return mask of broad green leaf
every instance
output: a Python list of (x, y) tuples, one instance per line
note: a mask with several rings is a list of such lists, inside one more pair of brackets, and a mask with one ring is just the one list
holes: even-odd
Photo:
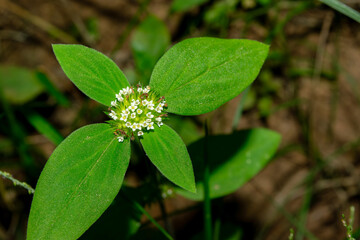
[(129, 141), (119, 143), (114, 136), (111, 128), (106, 124), (93, 124), (81, 128), (74, 132), (63, 141), (55, 150), (44, 167), (37, 184), (30, 212), (27, 234), (27, 240), (54, 239), (77, 239), (94, 223), (109, 206), (119, 191), (126, 171), (129, 163), (130, 153), (130, 145)]
[(193, 167), (186, 147), (182, 140), (175, 131), (166, 125), (160, 127), (156, 127), (154, 131), (148, 133), (144, 133), (144, 136), (141, 142), (145, 152), (151, 161), (165, 177), (174, 183), (188, 191), (195, 192), (195, 185)]
[(141, 74), (143, 82), (148, 82), (152, 71), (155, 65), (158, 60), (166, 51), (170, 44), (170, 35), (165, 24), (154, 16), (149, 16), (143, 21), (135, 31), (132, 37), (131, 45), (133, 54), (134, 55), (136, 67), (139, 73)]
[(35, 71), (24, 68), (13, 66), (0, 66), (0, 87), (3, 92), (4, 98), (11, 103), (16, 104), (23, 104), (33, 99), (41, 93), (43, 92), (43, 87), (38, 78)]
[(33, 113), (26, 113), (25, 111), (25, 115), (28, 120), (33, 127), (40, 133), (50, 140), (50, 141), (56, 145), (59, 145), (62, 140), (63, 140), (63, 136), (44, 118), (40, 115), (36, 113), (32, 112)]
[(170, 49), (158, 62), (153, 71), (150, 82), (150, 86), (162, 96), (164, 96), (168, 104), (168, 112), (183, 115), (197, 115), (212, 111), (241, 93), (241, 92), (254, 81), (260, 70), (268, 53), (268, 46), (259, 42), (250, 40), (205, 38), (193, 38), (182, 41)]
[(200, 5), (204, 3), (210, 1), (208, 0), (173, 0), (172, 7), (171, 5), (171, 10), (176, 12), (185, 11), (189, 10), (190, 9)]
[(334, 9), (358, 22), (359, 24), (360, 22), (360, 13), (352, 8), (350, 7), (338, 0), (320, 0), (320, 1)]
[[(207, 149), (208, 153), (208, 159), (210, 167), (210, 177), (209, 181), (210, 191), (210, 198), (216, 198), (221, 197), (229, 194), (235, 191), (257, 174), (271, 159), (277, 148), (280, 142), (280, 135), (272, 130), (260, 129), (243, 130), (230, 135), (209, 136), (208, 141)], [(178, 193), (188, 198), (195, 200), (203, 200), (203, 161), (204, 139), (201, 140), (189, 146), (189, 151), (194, 167), (197, 191), (196, 194), (185, 191), (181, 189), (177, 189)]]
[[(81, 240), (118, 239), (128, 239), (132, 235), (136, 233), (140, 226), (140, 220), (142, 213), (134, 206), (134, 202), (132, 201), (132, 197), (125, 193), (130, 190), (134, 192), (138, 190), (136, 189), (127, 188), (123, 185), (120, 192), (110, 206), (98, 220), (84, 233), (80, 239)], [(124, 188), (128, 189), (124, 192)]]
[(121, 89), (129, 86), (129, 83), (123, 73), (111, 59), (99, 52), (93, 49), (80, 45), (53, 44), (53, 50), (60, 65), (67, 76), (82, 92), (91, 98), (109, 107), (111, 103), (115, 98), (115, 94)]

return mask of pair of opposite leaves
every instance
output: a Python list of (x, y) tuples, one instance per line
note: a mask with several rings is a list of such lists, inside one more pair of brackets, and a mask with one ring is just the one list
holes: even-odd
[[(117, 142), (110, 125), (102, 123), (85, 126), (72, 133), (54, 151), (43, 170), (38, 181), (30, 213), (27, 234), (27, 239), (77, 239), (94, 223), (109, 206), (119, 191), (129, 163), (131, 151), (129, 138), (122, 143)], [(212, 111), (241, 93), (257, 76), (268, 54), (268, 45), (250, 40), (203, 38), (192, 38), (180, 42), (167, 51), (154, 68), (150, 81), (151, 90), (164, 97), (168, 105), (167, 112), (182, 115), (197, 115)], [(79, 45), (60, 45), (52, 45), (56, 57), (68, 78), (84, 93), (91, 98), (107, 106), (114, 100), (120, 89), (130, 86), (126, 78), (116, 64), (102, 54), (92, 49)], [(185, 145), (175, 131), (165, 125), (143, 135), (141, 142), (148, 157), (164, 176), (177, 185), (192, 192), (196, 191), (192, 164)]]

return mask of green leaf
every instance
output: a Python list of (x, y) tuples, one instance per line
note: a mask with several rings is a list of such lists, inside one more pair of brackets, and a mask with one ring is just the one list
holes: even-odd
[(164, 125), (159, 128), (155, 128), (153, 132), (144, 133), (144, 136), (141, 142), (145, 152), (151, 161), (166, 178), (181, 187), (189, 191), (194, 192), (196, 191), (195, 187), (194, 174), (191, 161), (185, 145), (182, 140), (175, 131), (166, 125)]
[[(243, 130), (230, 135), (209, 136), (207, 149), (209, 158), (210, 172), (209, 184), (210, 188), (210, 197), (213, 198), (223, 197), (235, 191), (257, 174), (271, 159), (279, 144), (281, 138), (279, 134), (273, 131), (259, 128), (260, 129)], [(202, 163), (204, 144), (204, 139), (201, 140), (189, 146), (189, 151), (194, 167), (197, 191), (196, 194), (190, 193), (181, 189), (177, 189), (178, 193), (193, 200), (203, 200), (203, 185), (202, 181), (204, 172)]]
[(63, 137), (47, 120), (40, 115), (36, 113), (32, 112), (25, 112), (25, 116), (33, 127), (40, 133), (50, 140), (50, 141), (56, 145), (59, 145), (63, 139)]
[(343, 3), (337, 0), (319, 0), (334, 9), (358, 22), (359, 24), (360, 22), (360, 13)]
[(200, 5), (204, 3), (210, 1), (208, 0), (174, 0), (171, 7), (172, 11), (178, 12), (182, 11), (186, 11), (190, 9)]
[(183, 115), (196, 115), (205, 113), (213, 110), (240, 94), (243, 90), (253, 82), (258, 74), (263, 64), (268, 53), (268, 46), (259, 42), (250, 40), (225, 39), (209, 38), (194, 38), (185, 40), (171, 48), (159, 61), (155, 67), (150, 80), (150, 86), (162, 96), (164, 96), (168, 104), (168, 112)]
[(111, 101), (115, 100), (115, 96), (119, 91), (121, 89), (129, 86), (129, 83), (123, 73), (111, 59), (99, 52), (93, 49), (80, 45), (75, 45), (53, 44), (53, 50), (60, 65), (67, 76), (82, 92), (91, 98), (107, 106), (111, 106)]
[(81, 128), (74, 132), (63, 141), (55, 150), (44, 167), (37, 184), (30, 212), (27, 234), (27, 240), (54, 239), (77, 239), (94, 223), (109, 206), (119, 191), (126, 171), (129, 163), (130, 153), (130, 145), (129, 141), (118, 143), (111, 129), (108, 124), (93, 124)]
[(38, 78), (35, 72), (28, 69), (14, 66), (0, 66), (0, 87), (3, 91), (4, 98), (8, 101), (13, 104), (23, 104), (33, 99), (41, 93), (43, 92), (43, 87)]
[(158, 60), (166, 51), (170, 44), (170, 35), (167, 28), (163, 22), (153, 16), (149, 16), (143, 21), (135, 31), (132, 37), (131, 45), (135, 60), (136, 67), (138, 71), (141, 75), (144, 81), (148, 82), (152, 71), (155, 65)]

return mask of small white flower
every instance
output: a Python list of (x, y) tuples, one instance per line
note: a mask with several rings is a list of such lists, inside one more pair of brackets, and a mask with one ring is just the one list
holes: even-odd
[(141, 109), (137, 109), (136, 113), (137, 111), (137, 114), (141, 114), (143, 111)]
[(119, 102), (121, 102), (125, 99), (120, 95), (122, 94), (116, 94), (116, 97)]
[(148, 123), (152, 122), (152, 120), (150, 119), (146, 119), (147, 124)]
[(148, 126), (148, 122), (141, 122), (141, 124), (140, 125), (145, 128), (146, 127)]
[(137, 92), (140, 93), (144, 92), (143, 91), (143, 89), (139, 87), (138, 89), (137, 87)]
[(133, 119), (136, 118), (136, 113), (132, 113), (130, 117)]
[(133, 125), (129, 122), (126, 122), (125, 126), (129, 128)]
[(154, 105), (152, 100), (148, 102), (147, 108), (150, 110), (154, 110)]
[(141, 130), (141, 124), (138, 123), (133, 124), (135, 125), (136, 124), (136, 128), (139, 130)]
[(147, 125), (147, 130), (154, 129), (154, 125), (153, 122), (150, 122), (148, 126)]
[(135, 131), (136, 131), (137, 127), (137, 124), (135, 122), (131, 127), (132, 130)]
[(158, 122), (157, 124), (160, 128), (163, 124), (162, 122)]
[(142, 101), (142, 105), (145, 106), (147, 106), (148, 102), (146, 99)]
[(142, 136), (143, 134), (142, 130), (141, 132), (140, 130), (138, 133), (138, 136)]
[(123, 116), (119, 119), (125, 122), (127, 121), (127, 115), (121, 115)]
[(128, 109), (126, 109), (122, 111), (122, 114), (128, 115), (130, 113)]
[(138, 100), (132, 99), (132, 101), (131, 105), (139, 105), (140, 103), (140, 101)]
[(122, 136), (118, 136), (117, 138), (119, 142), (123, 142), (124, 141), (124, 137)]
[(133, 113), (138, 107), (136, 105), (132, 105), (127, 109), (130, 109)]
[(108, 115), (115, 120), (119, 119), (118, 118), (116, 114), (113, 110), (110, 111), (112, 112)]
[(151, 118), (155, 117), (154, 116), (151, 112), (148, 112), (146, 115), (146, 117)]
[(160, 117), (158, 117), (154, 119), (157, 121), (160, 122), (162, 121), (162, 118)]
[(161, 113), (163, 109), (163, 108), (159, 106), (155, 108), (155, 111), (159, 113)]
[(116, 106), (117, 101), (116, 100), (111, 102), (111, 106)]
[(143, 89), (143, 93), (148, 93), (150, 91), (150, 87), (148, 85), (147, 87)]

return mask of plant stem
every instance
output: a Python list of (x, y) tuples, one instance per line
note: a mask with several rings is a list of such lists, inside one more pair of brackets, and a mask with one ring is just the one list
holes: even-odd
[(149, 219), (164, 235), (165, 236), (170, 240), (174, 240), (166, 230), (150, 215), (137, 201), (130, 199), (127, 195), (123, 193), (122, 195), (129, 201), (133, 203), (135, 207)]
[(11, 174), (6, 172), (0, 171), (0, 176), (1, 176), (11, 181), (12, 181), (15, 186), (20, 186), (26, 189), (26, 191), (27, 189), (29, 194), (33, 194), (35, 191), (31, 186), (24, 182), (20, 182), (20, 181), (14, 178), (13, 177)]
[(203, 180), (204, 190), (204, 221), (205, 239), (207, 240), (211, 240), (212, 238), (212, 229), (211, 208), (211, 201), (209, 191), (209, 183), (210, 169), (208, 161), (208, 154), (207, 150), (208, 144), (208, 124), (206, 120), (205, 125), (205, 131), (204, 152), (204, 156), (203, 160), (204, 168), (204, 176)]

